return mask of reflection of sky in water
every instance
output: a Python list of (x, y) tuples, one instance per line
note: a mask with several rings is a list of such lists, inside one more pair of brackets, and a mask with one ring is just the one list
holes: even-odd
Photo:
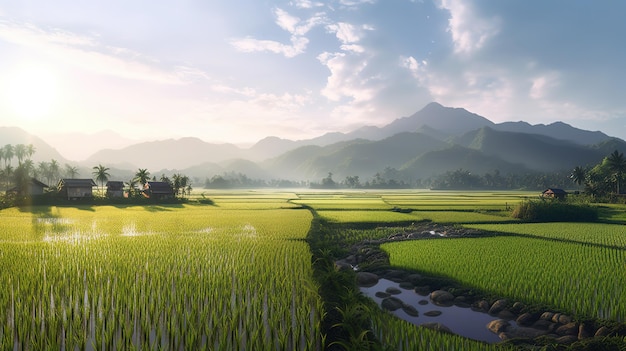
[[(448, 327), (453, 333), (476, 340), (493, 343), (502, 341), (498, 336), (487, 329), (486, 325), (490, 322), (500, 318), (489, 314), (474, 311), (470, 308), (463, 308), (455, 306), (447, 307), (443, 307), (435, 305), (430, 301), (428, 296), (421, 296), (414, 291), (400, 288), (398, 284), (386, 279), (380, 279), (378, 284), (372, 287), (360, 287), (363, 294), (371, 298), (378, 303), (379, 307), (383, 299), (375, 296), (375, 292), (384, 291), (389, 287), (394, 287), (400, 289), (401, 293), (397, 295), (391, 295), (400, 299), (406, 304), (410, 305), (416, 308), (419, 313), (419, 317), (414, 317), (407, 314), (401, 309), (391, 312), (396, 316), (417, 325), (433, 322), (440, 323)], [(442, 311), (441, 315), (434, 317), (425, 316), (424, 313), (434, 310)], [(418, 302), (422, 300), (427, 300), (429, 304), (421, 305)], [(516, 325), (512, 320), (511, 325)]]

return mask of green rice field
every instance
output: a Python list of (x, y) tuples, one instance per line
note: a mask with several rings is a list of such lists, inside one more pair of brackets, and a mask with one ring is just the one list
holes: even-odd
[[(233, 190), (193, 195), (209, 202), (137, 206), (41, 206), (0, 210), (0, 301), (0, 349), (33, 349), (98, 350), (102, 349), (317, 350), (329, 347), (321, 325), (326, 312), (313, 275), (312, 253), (307, 240), (315, 217), (330, 228), (323, 238), (329, 243), (348, 245), (364, 240), (385, 238), (416, 223), (433, 222), (486, 231), (495, 234), (486, 237), (405, 241), (382, 244), (393, 266), (452, 279), (468, 287), (531, 304), (547, 305), (582, 318), (597, 318), (626, 321), (626, 276), (622, 273), (626, 259), (625, 208), (618, 206), (607, 207), (604, 223), (519, 223), (510, 217), (510, 211), (518, 202), (538, 195), (530, 192), (358, 191), (334, 192), (312, 191)], [(380, 311), (372, 311), (372, 332), (384, 348), (396, 350), (493, 350), (496, 346), (420, 328)]]

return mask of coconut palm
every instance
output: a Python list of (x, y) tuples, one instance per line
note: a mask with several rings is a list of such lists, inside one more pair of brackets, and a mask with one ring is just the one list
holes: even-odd
[(110, 169), (100, 164), (98, 166), (94, 166), (93, 169), (95, 171), (91, 172), (96, 179), (96, 181), (100, 182), (101, 188), (101, 194), (105, 193), (104, 192), (104, 183), (107, 182), (110, 175), (108, 172)]
[(79, 172), (77, 167), (69, 165), (70, 164), (65, 164), (64, 169), (64, 173), (67, 178), (75, 178), (77, 175), (78, 177)]
[(26, 155), (27, 153), (29, 160), (35, 152), (36, 151), (36, 147), (32, 144), (28, 144), (26, 147)]
[(576, 166), (572, 172), (570, 176), (570, 179), (576, 184), (580, 186), (580, 185), (584, 184), (586, 179), (585, 179), (587, 174), (585, 169), (579, 166)]
[(59, 181), (60, 175), (60, 167), (58, 162), (54, 159), (52, 159), (49, 164), (49, 171), (51, 179), (56, 183), (60, 182)]
[(606, 160), (609, 169), (612, 173), (612, 177), (616, 184), (616, 193), (619, 194), (620, 192), (620, 183), (623, 176), (626, 171), (626, 159), (623, 154), (616, 150), (608, 156)]
[(14, 153), (18, 160), (18, 166), (22, 164), (22, 162), (27, 154), (27, 149), (26, 145), (22, 144), (16, 144), (14, 148)]
[(5, 163), (5, 167), (11, 164), (11, 161), (14, 156), (14, 149), (13, 145), (9, 144), (7, 144), (3, 147), (3, 151)]
[(142, 184), (142, 187), (149, 181), (150, 177), (150, 172), (146, 169), (138, 169), (137, 173), (135, 174), (135, 178), (138, 182)]

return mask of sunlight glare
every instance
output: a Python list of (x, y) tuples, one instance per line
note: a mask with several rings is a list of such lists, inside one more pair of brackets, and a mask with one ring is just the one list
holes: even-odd
[(18, 117), (26, 120), (35, 121), (47, 118), (51, 113), (58, 96), (58, 85), (56, 75), (51, 71), (43, 67), (34, 65), (23, 67), (15, 71), (9, 83), (9, 99), (14, 111)]

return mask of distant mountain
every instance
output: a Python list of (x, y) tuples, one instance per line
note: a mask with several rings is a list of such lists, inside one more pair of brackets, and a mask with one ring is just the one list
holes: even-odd
[(48, 162), (54, 159), (62, 165), (69, 162), (66, 158), (61, 155), (58, 151), (42, 139), (36, 136), (30, 134), (20, 128), (14, 127), (0, 127), (0, 148), (7, 144), (10, 144), (14, 146), (18, 144), (26, 144), (24, 145), (32, 144), (35, 148), (35, 152), (32, 156), (32, 159), (35, 163), (43, 161)]
[(598, 144), (611, 138), (607, 135), (598, 131), (589, 131), (576, 128), (568, 124), (559, 121), (546, 125), (543, 124), (531, 125), (526, 122), (521, 121), (519, 122), (504, 122), (493, 126), (493, 129), (501, 131), (505, 131), (532, 134), (537, 134), (551, 137), (556, 139), (567, 140), (582, 145), (589, 145)]
[[(103, 149), (117, 149), (129, 146), (138, 143), (139, 141), (126, 138), (110, 130), (106, 130), (93, 133), (80, 133), (76, 132), (62, 133), (52, 133), (42, 135), (42, 139), (52, 145), (56, 145), (59, 152), (69, 159), (75, 161), (80, 161), (86, 159), (93, 154)], [(69, 140), (73, 141), (70, 143), (66, 142)]]
[(515, 173), (523, 173), (530, 170), (522, 164), (515, 164), (494, 156), (489, 156), (479, 151), (458, 145), (454, 145), (448, 148), (429, 152), (419, 156), (403, 165), (399, 171), (413, 179), (422, 179), (442, 174), (446, 172), (461, 169), (480, 175), (492, 172), (498, 169), (502, 174)]
[(240, 157), (243, 150), (232, 144), (213, 144), (205, 142), (197, 138), (184, 138), (140, 143), (117, 150), (102, 150), (96, 153), (82, 163), (93, 165), (101, 164), (131, 166), (135, 168), (145, 168), (149, 170), (174, 169), (181, 169), (207, 162), (217, 162)]
[(528, 168), (540, 171), (553, 171), (570, 169), (578, 165), (598, 162), (603, 156), (594, 149), (568, 141), (552, 138), (545, 135), (497, 131), (487, 126), (478, 130), (469, 132), (460, 137), (454, 139), (454, 143), (479, 151), (488, 156), (493, 156), (512, 163), (524, 164)]
[(426, 152), (448, 147), (449, 144), (427, 135), (419, 133), (401, 133), (379, 141), (373, 141), (358, 139), (351, 142), (338, 143), (323, 147), (315, 146), (307, 146), (295, 149), (263, 164), (264, 168), (299, 179), (320, 179), (332, 172), (336, 179), (341, 179), (347, 176), (358, 175), (363, 178), (370, 177), (375, 173), (387, 167), (397, 168), (412, 159)]

